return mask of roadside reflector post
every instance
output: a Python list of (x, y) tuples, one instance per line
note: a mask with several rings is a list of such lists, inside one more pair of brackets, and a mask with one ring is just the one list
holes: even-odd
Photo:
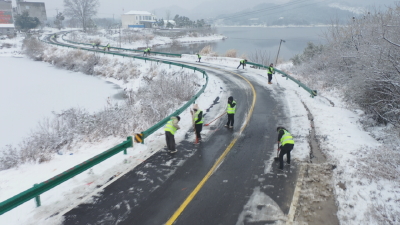
[[(41, 205), (40, 195), (39, 195), (35, 197), (36, 207), (40, 207)], [(34, 184), (34, 187), (38, 186), (38, 184)]]
[(144, 144), (143, 135), (143, 133), (135, 133), (134, 135), (134, 139), (135, 143), (140, 143)]

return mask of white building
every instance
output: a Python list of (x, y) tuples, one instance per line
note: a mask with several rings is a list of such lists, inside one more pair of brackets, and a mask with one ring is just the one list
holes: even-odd
[(15, 31), (15, 29), (14, 24), (0, 24), (0, 35), (14, 35)]
[(122, 23), (122, 27), (126, 29), (129, 28), (150, 28), (154, 26), (155, 25), (156, 27), (156, 19), (157, 19), (155, 15), (150, 13), (146, 11), (130, 11), (121, 15)]

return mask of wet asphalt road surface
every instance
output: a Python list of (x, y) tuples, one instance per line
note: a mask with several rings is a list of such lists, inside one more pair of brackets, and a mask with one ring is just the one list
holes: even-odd
[[(91, 203), (84, 203), (65, 214), (64, 224), (137, 224), (144, 225), (165, 224), (168, 220), (200, 182), (234, 138), (239, 135), (238, 140), (221, 164), (173, 224), (192, 225), (199, 224), (258, 224), (273, 223), (273, 220), (247, 220), (252, 216), (248, 214), (242, 222), (238, 220), (255, 189), (260, 190), (276, 202), (284, 214), (288, 213), (294, 190), (297, 173), (297, 165), (285, 166), (285, 172), (277, 172), (278, 163), (273, 160), (276, 155), (275, 145), (277, 141), (276, 126), (289, 121), (284, 114), (285, 104), (273, 97), (272, 91), (259, 84), (252, 76), (243, 74), (253, 85), (257, 96), (253, 113), (243, 133), (239, 134), (240, 128), (245, 122), (253, 101), (253, 93), (251, 87), (245, 80), (234, 74), (210, 68), (204, 68), (208, 74), (216, 76), (223, 81), (238, 103), (233, 130), (223, 127), (227, 120), (226, 116), (216, 122), (210, 127), (210, 131), (201, 144), (195, 145), (187, 138), (177, 145), (178, 152), (172, 155), (166, 152), (165, 148), (156, 153), (134, 169), (104, 189), (101, 195), (95, 196)], [(230, 68), (226, 70), (241, 74), (242, 71)], [(219, 104), (226, 104), (225, 99), (221, 99)], [(208, 64), (200, 64), (206, 67)]]

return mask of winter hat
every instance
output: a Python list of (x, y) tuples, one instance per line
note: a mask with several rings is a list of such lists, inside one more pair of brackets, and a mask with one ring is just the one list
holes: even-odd
[(197, 104), (194, 104), (193, 108), (194, 110), (198, 110), (199, 108)]
[(179, 122), (180, 120), (180, 116), (176, 116), (176, 117), (178, 120)]
[(233, 101), (233, 96), (230, 96), (228, 99), (228, 100)]
[(280, 132), (278, 131), (282, 129), (287, 130), (286, 128), (279, 126), (277, 128), (277, 132)]

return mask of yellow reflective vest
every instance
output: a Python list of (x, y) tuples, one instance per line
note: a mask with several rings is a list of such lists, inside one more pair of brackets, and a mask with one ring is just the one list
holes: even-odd
[[(194, 117), (194, 121), (195, 123), (198, 119), (198, 114), (199, 116), (200, 112), (203, 112), (201, 110), (197, 110), (197, 112), (196, 112)], [(195, 124), (202, 124), (203, 122), (203, 118), (205, 117), (202, 117), (201, 121), (200, 121)]]
[(232, 101), (232, 104), (235, 103), (235, 106), (233, 107), (232, 108), (228, 102), (227, 113), (230, 114), (235, 114), (235, 110), (237, 105), (235, 101)]
[(168, 131), (172, 134), (173, 136), (177, 130), (178, 129), (174, 127), (173, 124), (173, 120), (170, 120), (166, 125), (165, 129), (163, 130)]
[(286, 144), (294, 144), (294, 142), (293, 138), (289, 132), (285, 130), (284, 131), (283, 129), (284, 133), (280, 141), (283, 147)]

